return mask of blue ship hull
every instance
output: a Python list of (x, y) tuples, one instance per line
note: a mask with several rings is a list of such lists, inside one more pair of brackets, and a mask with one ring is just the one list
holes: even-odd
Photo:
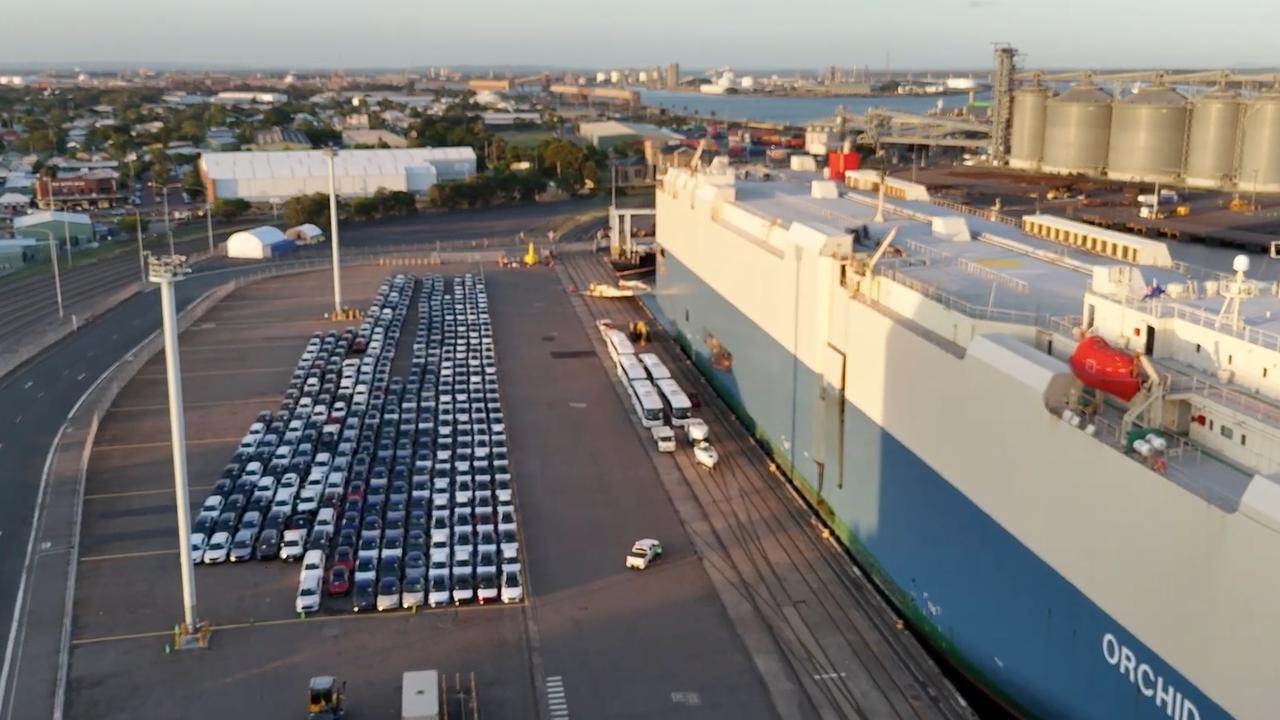
[[(723, 398), (764, 445), (904, 615), (952, 664), (1007, 704), (1026, 715), (1048, 718), (1174, 718), (1185, 720), (1230, 717), (1217, 704), (993, 519), (889, 432), (845, 399), (843, 421), (842, 457), (811, 458), (804, 449), (824, 446), (814, 441), (821, 378), (667, 251), (660, 263), (655, 295), (646, 300), (658, 320), (674, 335)], [(713, 368), (708, 336), (733, 354), (730, 370)], [(997, 472), (999, 447), (992, 445), (992, 472)]]

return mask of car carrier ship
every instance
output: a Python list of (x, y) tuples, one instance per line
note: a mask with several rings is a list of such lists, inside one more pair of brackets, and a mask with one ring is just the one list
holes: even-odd
[(954, 665), (1020, 715), (1051, 718), (1272, 718), (1280, 716), (1280, 487), (1273, 478), (1280, 472), (1280, 287), (1237, 258), (1232, 274), (1177, 263), (1165, 244), (1044, 215), (1027, 216), (1018, 225), (959, 214), (928, 203), (927, 188), (856, 172), (840, 183), (802, 172), (755, 176), (716, 160), (709, 169), (671, 168), (661, 179), (656, 198), (658, 257), (650, 308), (913, 626)]

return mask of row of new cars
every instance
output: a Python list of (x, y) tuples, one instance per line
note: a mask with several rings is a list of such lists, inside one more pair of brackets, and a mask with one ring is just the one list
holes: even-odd
[(360, 328), (314, 336), (303, 352), (278, 412), (259, 414), (202, 506), (191, 538), (196, 561), (302, 560), (296, 604), (299, 612), (319, 610), (322, 593), (336, 598), (351, 594), (354, 611), (501, 599), (510, 602), (522, 599), (517, 529), (484, 283), (468, 276), (454, 279), (448, 294), (445, 277), (424, 276), (412, 367), (406, 377), (392, 377), (397, 344), (418, 283), (412, 275), (397, 275), (383, 282)]

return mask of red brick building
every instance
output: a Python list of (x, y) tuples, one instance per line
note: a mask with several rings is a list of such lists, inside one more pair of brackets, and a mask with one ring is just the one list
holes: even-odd
[(37, 205), (42, 209), (80, 209), (109, 208), (123, 203), (124, 195), (119, 191), (116, 172), (99, 170), (79, 175), (53, 178), (43, 177), (37, 179), (35, 186)]

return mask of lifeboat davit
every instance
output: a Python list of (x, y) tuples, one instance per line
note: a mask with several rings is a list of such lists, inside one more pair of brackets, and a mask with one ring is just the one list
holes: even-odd
[(1080, 342), (1069, 360), (1069, 364), (1075, 377), (1085, 385), (1128, 401), (1139, 391), (1141, 383), (1136, 370), (1134, 357), (1127, 352), (1113, 347), (1099, 336), (1088, 336)]

